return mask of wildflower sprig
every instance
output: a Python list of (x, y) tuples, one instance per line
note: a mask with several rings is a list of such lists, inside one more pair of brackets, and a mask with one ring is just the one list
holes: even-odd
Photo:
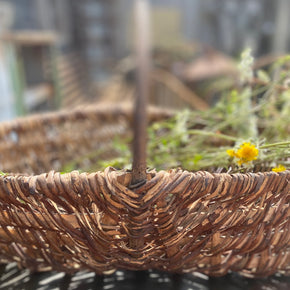
[(239, 143), (239, 145), (233, 148), (226, 150), (226, 152), (229, 158), (229, 162), (231, 162), (231, 167), (234, 163), (236, 165), (235, 172), (238, 172), (244, 168), (251, 169), (255, 166), (267, 168), (272, 171), (279, 172), (287, 170), (290, 166), (290, 141), (286, 141), (282, 142), (264, 144), (265, 140), (259, 140), (258, 145), (248, 142)]
[[(273, 171), (278, 172), (290, 169), (290, 92), (289, 78), (290, 55), (280, 59), (265, 71), (254, 71), (254, 60), (249, 49), (243, 52), (239, 67), (240, 75), (240, 82), (227, 80), (217, 95), (221, 96), (216, 105), (203, 112), (185, 110), (162, 122), (155, 123), (148, 129), (148, 142), (147, 163), (149, 167), (153, 167), (159, 170), (180, 167), (191, 171), (204, 170), (212, 172), (228, 172)], [(109, 165), (118, 168), (125, 168), (131, 164), (130, 140), (123, 137), (112, 143), (112, 149), (110, 153), (111, 159), (103, 161), (103, 155), (108, 148), (99, 149), (91, 155), (81, 157), (70, 164), (70, 171), (92, 159), (97, 161), (89, 168), (82, 168), (88, 170), (102, 170)], [(212, 85), (210, 89), (217, 90)]]
[(227, 154), (232, 158), (234, 159), (235, 163), (239, 165), (240, 166), (244, 165), (248, 165), (253, 161), (257, 159), (259, 154), (259, 150), (256, 146), (256, 145), (249, 142), (245, 142), (241, 144), (238, 149), (229, 149), (227, 150)]

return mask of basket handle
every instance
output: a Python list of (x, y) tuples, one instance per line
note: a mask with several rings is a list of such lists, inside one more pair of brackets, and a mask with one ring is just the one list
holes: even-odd
[(151, 66), (150, 43), (150, 20), (149, 14), (150, 8), (147, 0), (135, 0), (135, 4), (134, 11), (136, 27), (136, 58), (137, 68), (136, 73), (137, 85), (136, 96), (133, 120), (134, 120), (133, 127), (134, 140), (133, 141), (133, 154), (132, 175), (131, 188), (137, 187), (145, 183), (147, 178), (146, 175), (147, 165), (146, 160), (147, 156), (146, 152), (147, 144), (147, 108), (149, 89), (149, 81), (150, 83), (149, 75)]

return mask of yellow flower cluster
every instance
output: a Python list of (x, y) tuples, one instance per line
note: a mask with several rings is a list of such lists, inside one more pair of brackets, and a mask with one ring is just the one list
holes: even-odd
[(285, 166), (284, 166), (280, 164), (278, 166), (272, 169), (272, 171), (277, 172), (281, 172), (286, 170)]
[(257, 159), (259, 152), (259, 151), (254, 144), (252, 144), (249, 142), (244, 142), (244, 143), (240, 145), (240, 146), (237, 150), (231, 149), (227, 150), (227, 154), (231, 157), (235, 158), (237, 164), (240, 166), (243, 164), (247, 164), (252, 161)]

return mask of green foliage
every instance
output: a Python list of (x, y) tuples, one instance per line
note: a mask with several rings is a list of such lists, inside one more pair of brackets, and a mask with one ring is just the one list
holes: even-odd
[[(268, 170), (280, 164), (288, 168), (290, 167), (290, 142), (289, 138), (290, 128), (290, 56), (283, 57), (266, 70), (253, 71), (253, 60), (249, 49), (243, 53), (239, 67), (240, 73), (240, 82), (224, 91), (220, 100), (215, 106), (204, 112), (185, 110), (176, 114), (173, 118), (162, 122), (154, 123), (148, 130), (148, 166), (158, 169), (166, 169), (180, 167), (189, 170), (229, 171), (233, 172), (255, 170)], [(113, 141), (113, 149), (117, 157), (101, 162), (101, 152), (92, 153), (96, 159), (95, 166), (90, 170), (102, 170), (109, 165), (118, 168), (130, 168), (131, 160), (131, 152), (130, 148), (131, 140), (118, 138)], [(237, 165), (231, 157), (227, 154), (227, 150), (235, 148), (244, 142), (252, 142), (259, 151), (258, 159), (246, 165)], [(75, 169), (76, 162), (65, 169)]]

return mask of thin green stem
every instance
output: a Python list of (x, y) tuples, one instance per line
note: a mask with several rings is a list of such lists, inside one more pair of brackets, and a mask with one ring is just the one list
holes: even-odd
[(266, 149), (268, 148), (281, 146), (290, 145), (290, 141), (285, 141), (287, 142), (280, 142), (269, 144), (263, 145), (258, 148), (262, 149)]

